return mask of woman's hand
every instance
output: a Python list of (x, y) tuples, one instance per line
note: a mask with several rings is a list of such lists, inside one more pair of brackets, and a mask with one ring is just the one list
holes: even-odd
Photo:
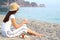
[(27, 24), (28, 23), (28, 19), (24, 19), (26, 20), (23, 20), (23, 24)]

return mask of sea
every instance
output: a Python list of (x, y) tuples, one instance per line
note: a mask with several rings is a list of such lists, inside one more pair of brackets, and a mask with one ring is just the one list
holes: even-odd
[[(52, 23), (56, 23), (60, 24), (60, 9), (58, 8), (52, 8), (40, 7), (20, 7), (16, 14), (14, 15), (18, 18), (23, 18), (30, 19), (31, 21), (31, 19), (43, 21)], [(7, 12), (6, 11), (6, 13), (7, 13)]]

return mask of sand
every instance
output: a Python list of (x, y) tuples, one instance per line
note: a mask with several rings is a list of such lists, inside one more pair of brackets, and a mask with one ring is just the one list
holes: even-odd
[[(32, 30), (45, 35), (43, 36), (45, 37), (41, 37), (41, 38), (31, 35), (26, 34), (30, 37), (28, 38), (23, 39), (18, 36), (19, 37), (11, 38), (3, 37), (1, 33), (1, 26), (3, 18), (4, 18), (3, 15), (0, 15), (0, 40), (60, 40), (60, 25), (55, 23), (51, 23), (39, 21), (37, 20), (29, 20), (29, 23), (27, 25), (28, 28), (32, 29)], [(19, 18), (15, 18), (17, 19), (17, 23), (20, 23), (18, 22), (22, 20)]]

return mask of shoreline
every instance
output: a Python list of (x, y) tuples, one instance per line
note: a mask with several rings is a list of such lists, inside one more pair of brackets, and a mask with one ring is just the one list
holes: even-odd
[[(59, 25), (60, 23), (56, 23), (52, 22), (43, 21), (32, 18), (31, 18), (27, 20), (32, 21), (33, 21), (45, 23), (55, 24)], [(5, 15), (1, 14), (0, 15), (0, 20), (2, 17), (3, 19)], [(20, 18), (16, 17), (16, 20), (21, 20), (19, 19), (23, 20), (24, 19)]]

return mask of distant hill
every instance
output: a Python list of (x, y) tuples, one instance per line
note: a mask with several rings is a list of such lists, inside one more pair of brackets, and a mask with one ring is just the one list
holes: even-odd
[(0, 6), (4, 7), (3, 6), (5, 7), (10, 5), (9, 4), (13, 2), (17, 2), (21, 7), (43, 7), (43, 6), (36, 4), (38, 3), (32, 2), (30, 3), (29, 1), (19, 0), (0, 0)]

